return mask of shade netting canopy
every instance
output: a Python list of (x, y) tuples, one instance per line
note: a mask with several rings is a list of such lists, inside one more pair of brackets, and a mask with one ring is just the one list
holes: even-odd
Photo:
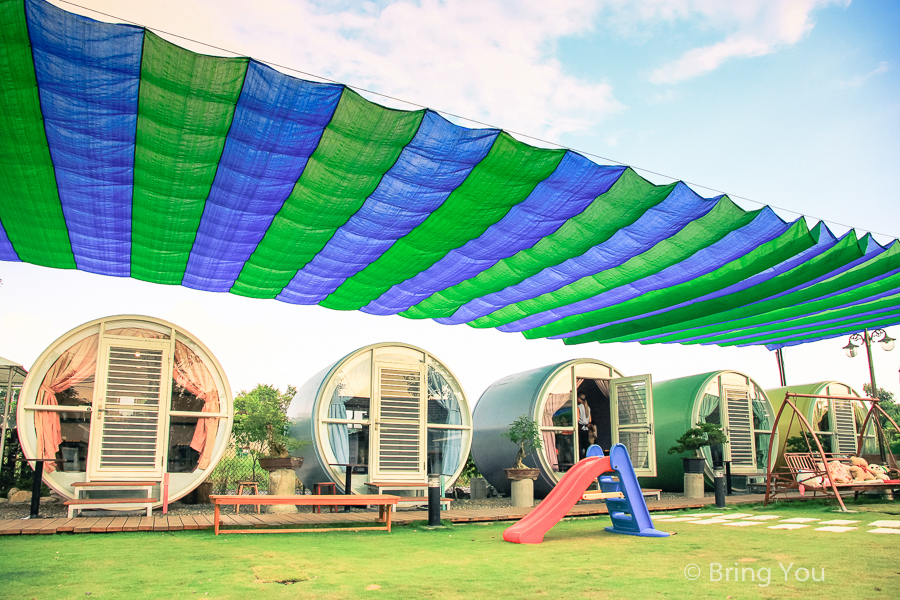
[(294, 303), (519, 332), (528, 338), (561, 338), (568, 344), (623, 341), (782, 347), (900, 322), (900, 244), (879, 245), (869, 234), (836, 236), (822, 223), (786, 222), (767, 207), (747, 212), (725, 196), (702, 198), (685, 184), (653, 185), (628, 167), (600, 165), (575, 152), (531, 147), (500, 130), (462, 128), (430, 110), (400, 111), (370, 102), (346, 86), (311, 82), (289, 76), (253, 59), (200, 56), (137, 26), (102, 23), (66, 12), (40, 0), (0, 0), (0, 259)]

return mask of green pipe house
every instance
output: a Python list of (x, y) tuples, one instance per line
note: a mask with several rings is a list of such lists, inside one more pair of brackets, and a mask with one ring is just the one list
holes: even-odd
[[(658, 475), (653, 478), (641, 477), (642, 488), (658, 488), (672, 492), (682, 492), (684, 472), (682, 462), (683, 454), (669, 454), (668, 450), (684, 432), (702, 422), (721, 424), (729, 440), (725, 447), (725, 460), (730, 462), (734, 489), (746, 489), (749, 484), (764, 482), (768, 448), (775, 416), (775, 412), (765, 392), (751, 377), (736, 371), (722, 370), (653, 383), (653, 394), (656, 399), (654, 424)], [(711, 484), (713, 476), (711, 455), (707, 447), (702, 450), (707, 460), (705, 472), (707, 481)]]
[[(856, 454), (858, 435), (867, 414), (871, 407), (871, 403), (829, 398), (794, 398), (793, 402), (811, 425), (826, 453)], [(811, 395), (854, 397), (858, 398), (863, 397), (848, 384), (835, 381), (825, 381), (777, 388), (765, 391), (776, 407), (780, 407), (784, 403), (786, 392)], [(793, 448), (788, 447), (786, 451), (806, 451), (806, 446), (801, 437), (801, 426), (798, 418), (792, 418), (792, 410), (786, 406), (778, 424), (778, 432), (781, 440), (785, 440), (790, 447), (791, 438), (797, 438)], [(874, 424), (870, 423), (865, 434), (862, 454), (874, 459), (878, 452)]]

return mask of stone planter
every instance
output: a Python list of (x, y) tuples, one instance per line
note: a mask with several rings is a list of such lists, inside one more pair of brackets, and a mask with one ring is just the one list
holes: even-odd
[(303, 463), (303, 457), (290, 457), (286, 458), (274, 457), (268, 457), (266, 458), (259, 458), (258, 463), (263, 470), (271, 472), (280, 469), (297, 469), (301, 467)]
[[(269, 473), (268, 480), (268, 493), (272, 495), (294, 495), (296, 488), (296, 479), (295, 469), (302, 467), (303, 457), (270, 458), (260, 458), (258, 462), (261, 468)], [(273, 505), (266, 507), (266, 512), (270, 514), (291, 514), (299, 512), (297, 507), (292, 505)]]
[(540, 473), (539, 469), (519, 469), (511, 468), (504, 470), (507, 476), (511, 481), (511, 501), (514, 507), (531, 508), (534, 504), (534, 481)]
[[(294, 470), (290, 468), (281, 468), (283, 469), (270, 470), (268, 476), (268, 494), (273, 495), (295, 495), (296, 483), (297, 478)], [(297, 506), (291, 505), (272, 505), (266, 507), (266, 512), (270, 514), (291, 514), (299, 512)]]
[(684, 498), (704, 498), (704, 472), (706, 464), (706, 458), (690, 457), (692, 458), (683, 458), (684, 474)]
[(539, 469), (528, 468), (522, 469), (512, 468), (503, 469), (508, 479), (512, 481), (518, 481), (527, 479), (532, 480), (536, 479), (540, 473)]

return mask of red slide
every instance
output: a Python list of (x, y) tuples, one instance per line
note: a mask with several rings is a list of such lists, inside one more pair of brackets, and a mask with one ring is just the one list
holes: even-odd
[(590, 483), (600, 475), (612, 470), (609, 457), (591, 457), (582, 460), (572, 467), (544, 500), (528, 514), (514, 525), (505, 530), (503, 537), (505, 541), (515, 543), (536, 544), (541, 543), (546, 532), (562, 519), (581, 498)]

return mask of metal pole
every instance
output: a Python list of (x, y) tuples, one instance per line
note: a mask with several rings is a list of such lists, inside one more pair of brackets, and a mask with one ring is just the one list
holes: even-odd
[(725, 508), (726, 483), (724, 474), (721, 465), (714, 470), (715, 496), (716, 508)]
[(30, 518), (40, 518), (39, 512), (41, 491), (43, 468), (43, 460), (36, 460), (34, 467), (34, 472), (32, 486), (32, 494), (30, 510)]
[(777, 348), (775, 352), (776, 352), (776, 358), (778, 367), (780, 382), (782, 387), (786, 387), (786, 378), (784, 364), (783, 353), (781, 348)]
[[(864, 337), (867, 354), (868, 363), (870, 378), (870, 397), (877, 399), (877, 389), (871, 347), (871, 339), (867, 327), (864, 331)], [(878, 436), (880, 458), (882, 465), (886, 460), (886, 450), (882, 436)]]
[(2, 430), (0, 430), (0, 469), (2, 469), (4, 459), (5, 441), (6, 435), (9, 425), (9, 413), (11, 401), (12, 386), (12, 382), (15, 369), (10, 365), (8, 372), (8, 380), (6, 386), (6, 391), (4, 412), (2, 420)]
[(438, 527), (441, 525), (440, 512), (440, 475), (429, 475), (428, 484), (428, 505), (429, 527)]

